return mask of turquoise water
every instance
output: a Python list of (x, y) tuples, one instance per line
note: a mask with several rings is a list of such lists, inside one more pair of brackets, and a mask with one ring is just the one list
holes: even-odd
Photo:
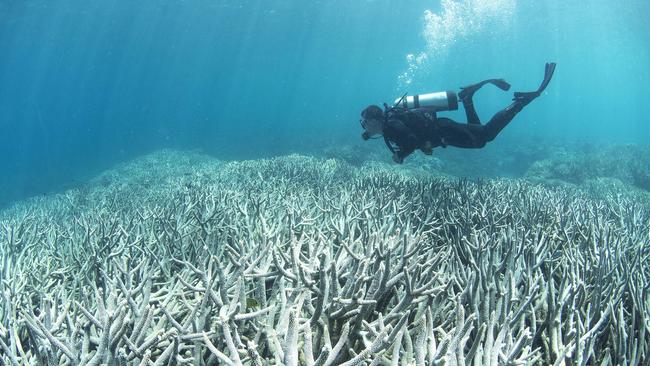
[[(598, 144), (646, 143), (650, 132), (647, 119), (650, 99), (644, 88), (650, 82), (648, 1), (521, 1), (511, 0), (441, 1), (241, 1), (228, 0), (214, 1), (33, 1), (0, 1), (0, 169), (0, 207), (18, 199), (67, 188), (113, 165), (161, 148), (198, 149), (222, 159), (256, 158), (294, 152), (312, 154), (331, 146), (360, 144), (359, 111), (368, 104), (390, 101), (405, 92), (416, 93), (452, 89), (490, 77), (505, 77), (516, 90), (533, 90), (541, 80), (544, 61), (558, 62), (555, 78), (543, 96), (530, 105), (497, 139), (501, 147), (519, 142), (571, 144), (588, 141)], [(475, 99), (483, 120), (507, 104), (512, 94), (485, 87)], [(463, 121), (462, 110), (448, 115)]]
[[(64, 0), (58, 1), (0, 0), (0, 364), (5, 365), (349, 365), (386, 364), (649, 365), (650, 357), (650, 131), (648, 124), (648, 1), (418, 0), (402, 1)], [(402, 95), (451, 90), (489, 78), (506, 78), (513, 86), (507, 93), (489, 85), (477, 92), (474, 100), (483, 122), (510, 103), (513, 92), (537, 89), (548, 61), (557, 62), (555, 76), (543, 94), (520, 112), (498, 137), (482, 149), (435, 148), (431, 157), (418, 151), (396, 165), (382, 140), (362, 141), (358, 115), (367, 105), (389, 102)], [(465, 121), (463, 109), (439, 114)]]

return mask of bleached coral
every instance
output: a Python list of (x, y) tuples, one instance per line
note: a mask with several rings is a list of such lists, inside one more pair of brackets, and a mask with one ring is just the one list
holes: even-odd
[[(18, 207), (3, 216), (0, 238), (0, 359), (6, 364), (124, 365), (203, 364), (250, 365), (279, 364), (291, 365), (504, 364), (642, 364), (648, 361), (650, 226), (648, 209), (619, 197), (607, 202), (593, 201), (580, 193), (549, 189), (519, 181), (498, 180), (482, 182), (415, 177), (382, 168), (353, 169), (340, 162), (293, 156), (262, 161), (206, 164), (177, 178), (170, 178), (132, 192), (117, 179), (92, 190), (91, 199), (79, 200), (77, 191)], [(133, 169), (148, 169), (136, 164)]]

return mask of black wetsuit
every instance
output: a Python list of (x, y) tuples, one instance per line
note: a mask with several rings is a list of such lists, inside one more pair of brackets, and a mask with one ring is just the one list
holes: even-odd
[(496, 113), (487, 124), (482, 125), (477, 115), (471, 97), (463, 100), (468, 122), (466, 123), (458, 123), (449, 118), (437, 117), (435, 111), (420, 109), (411, 110), (403, 109), (393, 109), (387, 113), (383, 134), (387, 146), (401, 160), (418, 149), (428, 154), (431, 148), (451, 146), (466, 148), (482, 148), (488, 142), (493, 140), (499, 133), (527, 103), (516, 101), (506, 108)]
[[(437, 118), (435, 110), (420, 109), (386, 108), (383, 115), (384, 121), (382, 134), (388, 147), (394, 154), (394, 160), (400, 163), (418, 148), (426, 154), (431, 154), (432, 148), (451, 146), (466, 148), (481, 148), (494, 139), (507, 124), (528, 104), (543, 92), (552, 78), (556, 63), (546, 63), (544, 79), (536, 91), (528, 92), (515, 92), (512, 104), (495, 114), (486, 124), (482, 125), (474, 108), (472, 99), (475, 92), (484, 85), (490, 83), (505, 91), (510, 89), (510, 85), (504, 79), (489, 79), (463, 88), (458, 95), (464, 106), (468, 123), (459, 123), (447, 118)], [(362, 119), (374, 119), (381, 118), (381, 109), (376, 106), (369, 106), (362, 113)]]

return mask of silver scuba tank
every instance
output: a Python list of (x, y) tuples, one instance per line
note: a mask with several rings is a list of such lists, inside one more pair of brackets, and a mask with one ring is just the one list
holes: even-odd
[(425, 108), (437, 111), (443, 111), (458, 110), (458, 99), (456, 93), (452, 91), (443, 91), (441, 92), (437, 92), (404, 97), (396, 99), (394, 103), (396, 107), (400, 107), (408, 109), (412, 109)]

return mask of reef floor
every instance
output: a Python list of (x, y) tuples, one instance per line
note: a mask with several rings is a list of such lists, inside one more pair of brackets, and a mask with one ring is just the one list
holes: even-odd
[(494, 179), (474, 181), (428, 174), (422, 170), (368, 162), (355, 166), (339, 159), (324, 159), (295, 155), (255, 161), (223, 162), (195, 153), (161, 151), (120, 166), (64, 193), (23, 201), (0, 213), (0, 365), (417, 365), (502, 365), (511, 364), (640, 365), (650, 363), (650, 205), (635, 191), (619, 185), (587, 189), (572, 185), (545, 185), (533, 179)]

